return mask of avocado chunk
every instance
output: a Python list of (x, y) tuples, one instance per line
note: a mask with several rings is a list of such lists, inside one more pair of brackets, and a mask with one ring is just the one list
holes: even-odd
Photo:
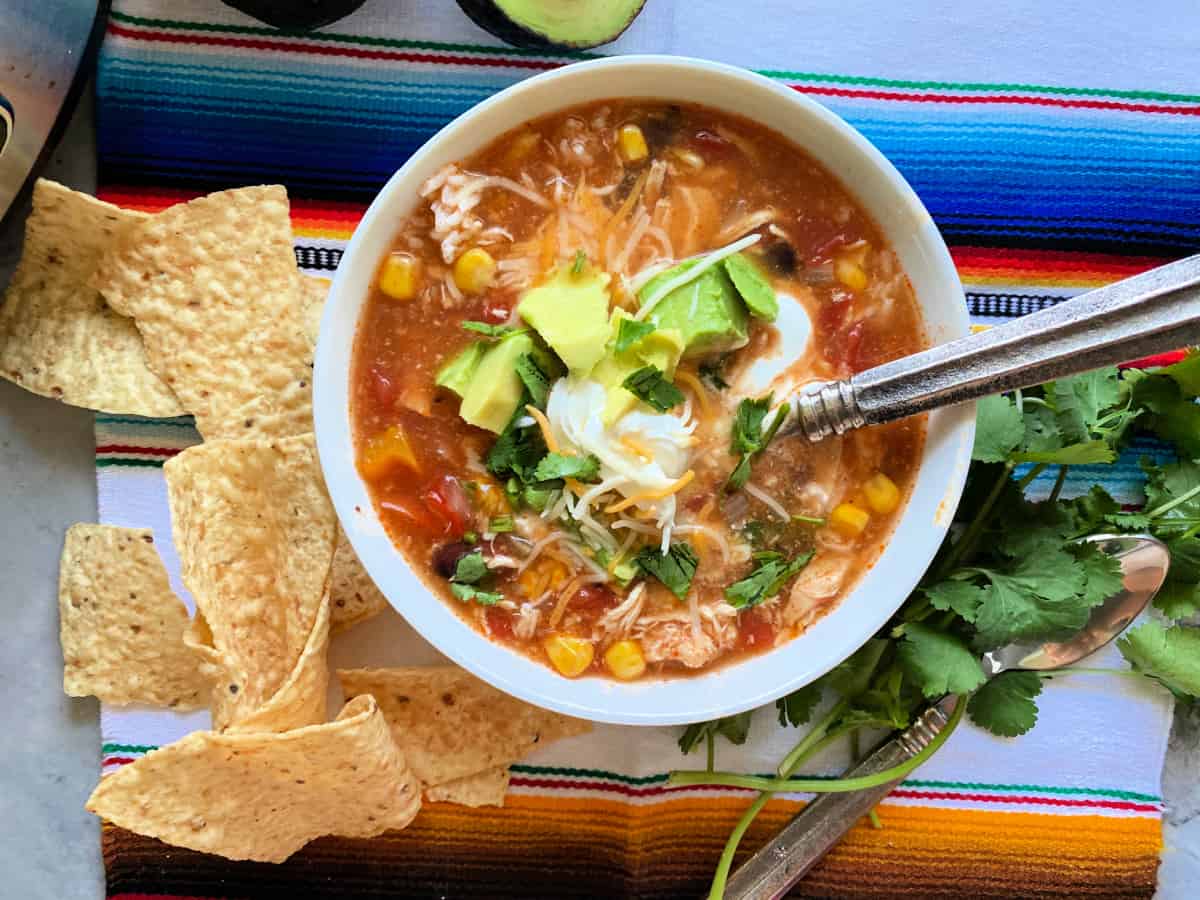
[(637, 404), (638, 398), (624, 387), (623, 383), (630, 374), (650, 364), (662, 371), (667, 378), (672, 378), (684, 348), (683, 337), (677, 329), (656, 329), (620, 352), (613, 349), (622, 319), (631, 318), (625, 310), (618, 308), (613, 311), (610, 326), (609, 350), (592, 371), (590, 378), (601, 384), (606, 389), (606, 401), (601, 416), (605, 427), (612, 425)]
[(774, 289), (764, 273), (743, 253), (738, 253), (723, 259), (722, 264), (750, 313), (754, 316), (769, 322), (774, 321), (779, 311), (778, 302)]
[(517, 360), (534, 349), (533, 339), (527, 332), (517, 332), (506, 336), (486, 349), (464, 390), (460, 414), (467, 423), (500, 434), (514, 415), (524, 391), (524, 384), (517, 372)]
[(609, 333), (608, 311), (609, 301), (608, 287), (610, 276), (591, 267), (577, 274), (573, 273), (570, 266), (558, 268), (548, 281), (526, 292), (518, 305), (518, 312), (559, 356), (572, 374), (587, 374), (604, 355)]
[[(748, 343), (748, 315), (733, 283), (723, 267), (717, 264), (689, 282), (672, 291), (654, 307), (647, 317), (659, 330), (676, 329), (684, 337), (684, 357), (697, 357), (736, 349)], [(698, 264), (694, 259), (654, 276), (638, 293), (639, 302), (645, 303), (660, 287)]]
[(460, 8), (480, 27), (513, 46), (540, 49), (551, 48), (586, 49), (613, 41), (629, 26), (645, 4), (645, 0), (458, 0)]
[(445, 387), (459, 396), (463, 397), (468, 384), (484, 355), (488, 346), (486, 342), (478, 341), (471, 344), (443, 366), (438, 372), (434, 382), (438, 385)]

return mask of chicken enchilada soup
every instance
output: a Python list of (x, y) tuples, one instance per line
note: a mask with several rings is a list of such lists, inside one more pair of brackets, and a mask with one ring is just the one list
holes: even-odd
[(838, 603), (877, 556), (902, 510), (922, 453), (922, 419), (862, 430), (813, 445), (787, 434), (788, 399), (804, 382), (842, 378), (925, 346), (919, 310), (898, 259), (847, 188), (793, 144), (765, 127), (699, 106), (619, 100), (577, 107), (530, 123), (430, 177), (381, 265), (360, 322), (351, 377), (357, 464), (391, 538), (426, 582), (479, 631), (572, 677), (588, 674), (627, 680), (700, 671), (790, 640)]

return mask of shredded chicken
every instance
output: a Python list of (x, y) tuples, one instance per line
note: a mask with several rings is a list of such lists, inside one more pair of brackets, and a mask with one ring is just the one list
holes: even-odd
[(481, 201), (483, 190), (492, 187), (506, 189), (543, 208), (550, 206), (545, 198), (527, 186), (502, 176), (488, 176), (465, 172), (455, 164), (450, 164), (431, 177), (421, 188), (421, 196), (428, 198), (434, 218), (432, 237), (440, 244), (443, 260), (452, 264), (469, 242), (495, 242), (506, 239), (511, 241), (511, 236), (505, 229), (493, 227), (485, 230), (483, 222), (471, 213)]
[(734, 646), (738, 636), (737, 610), (728, 604), (722, 602), (698, 607), (700, 627), (695, 630), (688, 610), (681, 610), (641, 617), (633, 632), (639, 636), (647, 662), (676, 661), (689, 668), (700, 668)]
[(633, 629), (642, 612), (646, 590), (645, 582), (639, 582), (618, 606), (606, 612), (596, 622), (593, 629), (593, 640), (601, 643), (602, 646), (624, 637)]
[(842, 588), (854, 559), (851, 553), (819, 552), (801, 572), (791, 590), (783, 612), (784, 625), (806, 627), (818, 618), (830, 600), (836, 596)]

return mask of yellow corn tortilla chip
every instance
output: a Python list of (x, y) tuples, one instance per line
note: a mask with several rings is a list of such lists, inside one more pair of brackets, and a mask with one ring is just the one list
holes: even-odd
[(424, 799), (429, 802), (446, 802), (471, 807), (494, 806), (503, 806), (506, 793), (510, 779), (510, 773), (507, 766), (485, 770), (473, 775), (429, 787), (424, 790)]
[(331, 601), (331, 627), (335, 633), (376, 616), (389, 606), (388, 601), (367, 574), (343, 531), (339, 528), (338, 537), (333, 560), (330, 591)]
[(33, 191), (33, 211), (27, 222), (22, 256), (0, 306), (0, 375), (30, 391), (74, 405), (107, 412), (159, 417), (180, 415), (183, 410), (173, 393), (149, 367), (142, 339), (133, 321), (114, 311), (88, 282), (102, 255), (126, 232), (147, 218), (143, 213), (122, 209), (50, 181), (38, 180)]
[(144, 341), (151, 366), (173, 390), (184, 408), (195, 415), (197, 427), (204, 438), (282, 436), (311, 432), (311, 344), (307, 336), (301, 279), (294, 255), (287, 194), (281, 186), (258, 186), (218, 192), (168, 209), (130, 229), (100, 263), (92, 281), (115, 310), (134, 319)]
[[(277, 440), (211, 441), (188, 448), (164, 464), (175, 543), (180, 556), (183, 579), (194, 598), (212, 639), (194, 631), (195, 643), (211, 643), (210, 660), (223, 668), (225, 698), (214, 698), (213, 707), (220, 725), (232, 725), (265, 705), (289, 680), (313, 638), (326, 596), (336, 534), (336, 520), (320, 476), (312, 435)], [(287, 709), (312, 708), (289, 699)], [(277, 723), (276, 728), (308, 723), (302, 721)]]
[(345, 697), (373, 694), (393, 730), (393, 735), (419, 779), (427, 786), (437, 785), (509, 764), (554, 740), (591, 731), (589, 723), (523, 703), (454, 666), (340, 670), (337, 674)]
[(330, 280), (317, 276), (303, 276), (302, 281), (302, 315), (305, 333), (311, 345), (315, 347), (318, 337), (321, 317), (323, 313), (324, 304), (331, 284)]
[(420, 787), (390, 735), (386, 721), (370, 697), (348, 705), (336, 721), (283, 733), (224, 735), (199, 731), (128, 764), (102, 780), (85, 805), (88, 810), (121, 827), (171, 844), (234, 859), (281, 862), (314, 838), (324, 835), (369, 837), (408, 825), (420, 809)]
[(64, 661), (64, 691), (71, 696), (95, 696), (106, 702), (119, 705), (139, 703), (185, 710), (205, 707), (210, 685), (201, 675), (200, 660), (184, 645), (184, 634), (190, 622), (186, 606), (171, 590), (150, 530), (78, 523), (67, 530), (60, 566), (59, 589), (60, 635)]

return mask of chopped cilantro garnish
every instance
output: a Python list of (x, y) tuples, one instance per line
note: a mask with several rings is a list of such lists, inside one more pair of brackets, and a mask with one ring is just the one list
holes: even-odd
[(513, 531), (515, 527), (514, 517), (510, 516), (501, 516), (490, 519), (488, 526), (488, 530), (493, 533), (508, 533)]
[(576, 276), (582, 274), (587, 263), (588, 259), (586, 254), (582, 249), (578, 249), (575, 254), (571, 268), (571, 274)]
[(532, 354), (526, 353), (519, 357), (516, 363), (516, 372), (529, 393), (533, 405), (540, 409), (545, 409), (551, 385), (551, 380), (548, 374), (542, 370)]
[(684, 401), (684, 394), (665, 378), (661, 370), (651, 365), (639, 369), (628, 376), (623, 382), (623, 386), (641, 400), (660, 412), (665, 412)]
[(491, 606), (500, 602), (504, 598), (501, 593), (481, 590), (472, 585), (457, 583), (449, 585), (454, 596), (465, 602), (473, 601), (484, 606)]
[(732, 491), (741, 489), (749, 479), (753, 457), (765, 450), (783, 423), (789, 410), (789, 403), (781, 404), (764, 434), (763, 424), (772, 404), (772, 394), (758, 399), (742, 399), (737, 409), (731, 433), (731, 453), (741, 457), (727, 480), (726, 489)]
[(451, 581), (462, 584), (476, 584), (486, 576), (489, 572), (481, 550), (477, 549), (459, 558)]
[(671, 543), (668, 554), (662, 554), (657, 546), (644, 547), (634, 559), (642, 571), (658, 580), (680, 599), (685, 599), (697, 569), (699, 560), (690, 544), (686, 542)]
[(728, 388), (729, 384), (723, 378), (724, 365), (728, 357), (724, 356), (702, 363), (698, 369), (698, 374), (701, 380), (715, 390), (723, 390)]
[(469, 331), (493, 338), (500, 338), (526, 329), (515, 326), (496, 325), (480, 321), (468, 320), (461, 323), (463, 328)]
[(477, 533), (473, 531), (468, 531), (463, 533), (462, 539), (465, 543), (470, 544), (477, 543), (479, 538)]
[(619, 353), (628, 350), (631, 346), (640, 341), (655, 330), (655, 325), (650, 322), (640, 321), (630, 318), (623, 318), (619, 321), (618, 332), (614, 345), (615, 351)]
[(493, 445), (486, 458), (486, 465), (489, 471), (499, 479), (507, 480), (514, 478), (521, 482), (529, 481), (534, 469), (548, 451), (541, 432), (536, 424), (523, 425), (517, 424), (528, 417), (522, 403), (505, 429)]
[(754, 560), (759, 564), (748, 576), (728, 586), (723, 593), (730, 605), (737, 609), (744, 609), (759, 605), (777, 594), (787, 582), (804, 568), (813, 556), (812, 552), (801, 554), (788, 562), (779, 552), (765, 551), (754, 554)]
[(598, 480), (600, 460), (593, 455), (582, 456), (566, 455), (558, 453), (549, 453), (539, 461), (534, 471), (532, 481), (545, 482), (568, 478), (586, 482), (594, 482)]

